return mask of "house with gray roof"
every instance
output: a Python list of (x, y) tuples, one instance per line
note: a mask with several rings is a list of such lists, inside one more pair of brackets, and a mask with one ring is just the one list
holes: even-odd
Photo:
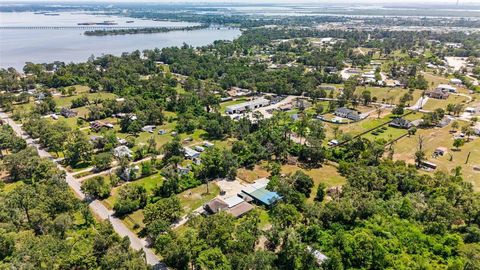
[(413, 126), (411, 122), (403, 118), (396, 118), (391, 122), (390, 122), (389, 126), (397, 128), (406, 129), (408, 129), (412, 127)]
[(339, 117), (346, 118), (353, 121), (359, 121), (361, 118), (357, 111), (352, 110), (345, 107), (340, 107), (342, 108), (337, 108), (334, 113), (335, 115)]

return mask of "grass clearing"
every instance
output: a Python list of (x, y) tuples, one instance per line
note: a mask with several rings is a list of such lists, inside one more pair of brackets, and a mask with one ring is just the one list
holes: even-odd
[[(408, 133), (409, 132), (405, 129), (396, 128), (385, 126), (383, 126), (387, 128), (384, 130), (381, 128), (377, 129), (362, 136), (364, 138), (366, 138), (370, 140), (380, 140), (382, 139), (387, 141), (388, 142)], [(378, 132), (378, 134), (376, 135), (371, 133)]]
[(299, 170), (304, 172), (312, 178), (314, 182), (314, 186), (311, 193), (309, 200), (312, 202), (316, 194), (317, 189), (320, 183), (325, 183), (328, 187), (337, 186), (345, 184), (346, 180), (343, 176), (340, 175), (336, 167), (332, 165), (326, 164), (321, 167), (313, 169), (305, 169), (301, 168), (296, 165), (282, 165), (282, 173), (288, 174), (293, 173)]
[[(394, 159), (399, 160), (403, 160), (410, 164), (414, 164), (414, 155), (417, 148), (419, 135), (424, 137), (424, 148), (428, 160), (434, 163), (438, 166), (437, 170), (449, 172), (457, 166), (461, 166), (464, 180), (473, 184), (475, 191), (480, 191), (480, 172), (474, 170), (474, 166), (480, 166), (480, 138), (477, 138), (467, 143), (457, 151), (453, 150), (453, 136), (448, 132), (452, 129), (448, 126), (443, 128), (425, 129), (419, 129), (415, 136), (405, 137), (395, 143), (394, 148), (395, 150)], [(432, 157), (433, 151), (438, 147), (445, 147), (449, 149), (445, 155), (435, 158)], [(469, 162), (465, 164), (469, 152), (470, 154)]]
[[(387, 87), (370, 87), (357, 87), (355, 94), (361, 96), (363, 91), (367, 90), (371, 92), (371, 98), (376, 97), (378, 102), (398, 104), (400, 100), (404, 94), (409, 93), (409, 90), (407, 89), (397, 87), (393, 88)], [(422, 92), (421, 90), (416, 90), (412, 92), (413, 99), (410, 103), (410, 105), (414, 104), (421, 96)]]
[(261, 166), (259, 165), (255, 165), (254, 169), (241, 168), (237, 170), (237, 178), (241, 179), (243, 181), (248, 183), (252, 183), (256, 180), (260, 178), (262, 178), (270, 176), (270, 173)]
[(468, 100), (469, 99), (463, 96), (454, 95), (450, 95), (447, 99), (438, 99), (430, 98), (426, 103), (423, 108), (423, 109), (428, 110), (432, 110), (432, 111), (438, 108), (441, 108), (446, 109), (447, 105), (450, 104), (465, 104)]
[(220, 188), (216, 184), (212, 182), (213, 183), (209, 183), (209, 187), (210, 193), (207, 194), (207, 188), (205, 184), (185, 191), (177, 195), (185, 212), (184, 215), (192, 212), (217, 196), (220, 192)]

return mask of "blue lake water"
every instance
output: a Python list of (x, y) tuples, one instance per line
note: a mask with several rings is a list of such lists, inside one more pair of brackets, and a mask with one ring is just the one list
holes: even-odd
[[(114, 21), (120, 26), (126, 25), (144, 27), (148, 26), (171, 27), (196, 25), (188, 22), (178, 22), (143, 20), (114, 16), (62, 12), (59, 16), (48, 16), (26, 12), (24, 13), (0, 13), (0, 68), (13, 67), (20, 71), (26, 62), (43, 63), (56, 61), (73, 62), (79, 62), (86, 61), (91, 55), (98, 56), (105, 54), (119, 55), (124, 52), (139, 50), (169, 47), (174, 46), (180, 46), (184, 43), (194, 46), (201, 46), (209, 44), (216, 40), (232, 40), (240, 35), (240, 30), (223, 28), (217, 29), (205, 29), (190, 31), (174, 31), (165, 33), (109, 36), (86, 36), (82, 33), (86, 30), (76, 29), (63, 29), (59, 30), (49, 29), (2, 29), (2, 27), (49, 26), (75, 26), (79, 23), (86, 22), (93, 22)], [(132, 19), (133, 23), (125, 23)]]

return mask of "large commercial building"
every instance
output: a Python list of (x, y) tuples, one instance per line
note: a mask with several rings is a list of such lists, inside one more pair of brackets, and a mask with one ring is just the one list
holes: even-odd
[(238, 104), (231, 105), (226, 107), (226, 113), (231, 114), (237, 114), (256, 109), (262, 107), (270, 105), (270, 101), (264, 98), (259, 98), (250, 101)]

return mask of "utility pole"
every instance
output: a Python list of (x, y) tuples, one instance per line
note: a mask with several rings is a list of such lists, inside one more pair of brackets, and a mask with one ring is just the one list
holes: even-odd
[(467, 158), (465, 164), (467, 164), (469, 160), (471, 153), (470, 151), (467, 156)]

